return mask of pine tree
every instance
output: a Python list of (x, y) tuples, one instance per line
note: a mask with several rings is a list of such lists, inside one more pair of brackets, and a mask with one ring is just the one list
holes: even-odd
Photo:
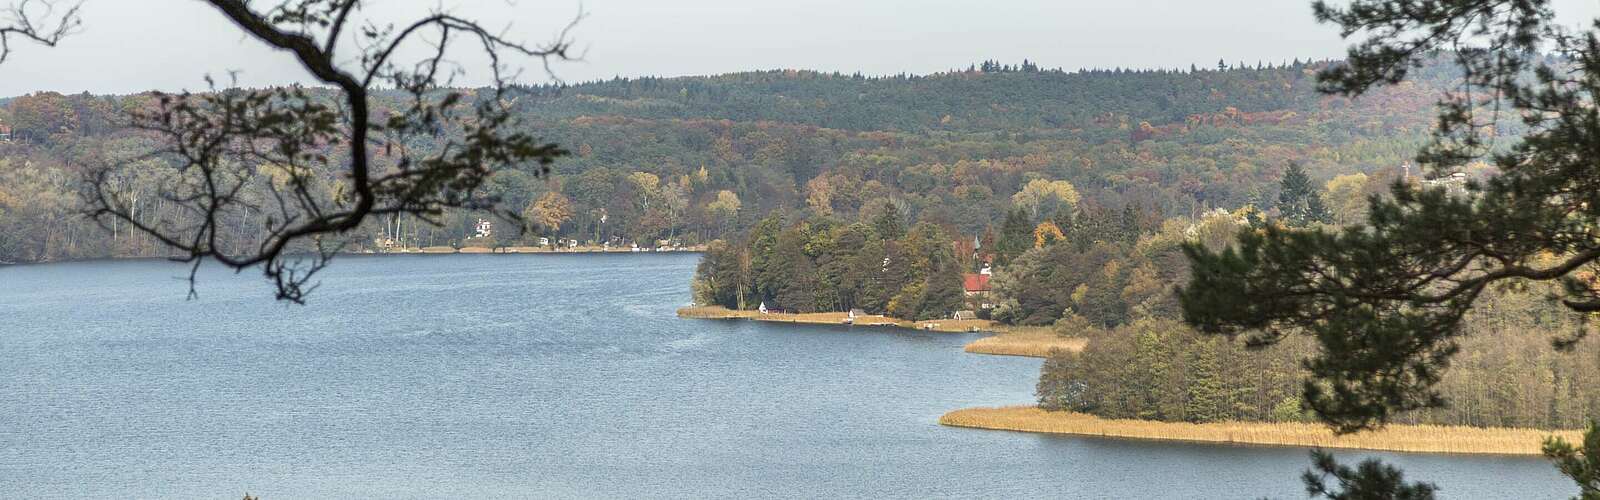
[(1001, 266), (1006, 265), (1033, 246), (1032, 224), (1028, 221), (1028, 216), (1020, 209), (1009, 212), (1004, 220), (998, 240), (995, 244), (995, 264)]
[(773, 305), (791, 312), (814, 312), (819, 310), (816, 303), (815, 291), (819, 286), (817, 269), (811, 258), (804, 251), (806, 236), (800, 228), (792, 228), (781, 233), (778, 237), (772, 253), (773, 257), (769, 263), (767, 276), (769, 287), (772, 291)]
[(1555, 463), (1558, 470), (1578, 484), (1580, 491), (1579, 500), (1600, 500), (1600, 423), (1591, 421), (1583, 437), (1581, 448), (1576, 447), (1559, 437), (1548, 438), (1543, 445), (1543, 454)]
[(780, 219), (774, 216), (764, 219), (751, 230), (750, 249), (752, 291), (754, 295), (747, 305), (756, 304), (773, 299), (775, 291), (771, 286), (780, 280), (776, 274), (780, 270), (772, 264), (777, 262), (774, 252), (780, 230)]
[(1134, 243), (1139, 239), (1141, 232), (1139, 219), (1140, 215), (1140, 211), (1136, 202), (1131, 202), (1124, 205), (1121, 215), (1120, 226), (1121, 240), (1127, 243)]
[(945, 264), (939, 267), (927, 277), (926, 283), (923, 289), (923, 298), (918, 310), (916, 319), (921, 320), (947, 318), (956, 311), (961, 309), (964, 303), (964, 291), (960, 269), (955, 264), (954, 259), (946, 259)]
[(873, 221), (873, 228), (882, 239), (889, 240), (893, 240), (901, 238), (905, 233), (904, 223), (897, 207), (892, 201), (885, 201), (883, 210)]
[[(1317, 353), (1304, 364), (1311, 377), (1303, 391), (1306, 406), (1339, 431), (1352, 432), (1381, 426), (1403, 412), (1445, 406), (1437, 385), (1458, 350), (1464, 316), (1494, 287), (1507, 282), (1560, 281), (1558, 300), (1578, 317), (1600, 312), (1600, 291), (1579, 281), (1577, 274), (1600, 262), (1600, 198), (1600, 172), (1593, 155), (1579, 153), (1600, 149), (1600, 136), (1592, 132), (1593, 92), (1567, 91), (1568, 82), (1600, 79), (1600, 67), (1564, 62), (1600, 59), (1600, 48), (1589, 43), (1596, 31), (1565, 37), (1545, 1), (1505, 11), (1497, 21), (1469, 30), (1454, 29), (1477, 21), (1483, 1), (1439, 0), (1417, 10), (1412, 0), (1355, 0), (1313, 3), (1317, 19), (1368, 37), (1353, 45), (1343, 64), (1329, 65), (1317, 76), (1320, 90), (1350, 97), (1405, 80), (1420, 64), (1441, 57), (1460, 67), (1480, 69), (1461, 76), (1459, 95), (1510, 96), (1491, 104), (1530, 118), (1520, 138), (1505, 147), (1490, 143), (1475, 114), (1486, 104), (1447, 94), (1433, 143), (1416, 158), (1437, 171), (1485, 159), (1493, 161), (1500, 174), (1459, 195), (1396, 184), (1388, 197), (1372, 198), (1366, 226), (1338, 231), (1273, 227), (1242, 233), (1234, 248), (1219, 252), (1190, 244), (1184, 249), (1193, 264), (1190, 284), (1179, 292), (1185, 320), (1203, 333), (1246, 336), (1253, 344), (1273, 344), (1289, 332), (1302, 332), (1317, 341)], [(1313, 220), (1317, 208), (1299, 187), (1284, 194), (1283, 205)], [(1571, 348), (1581, 331), (1557, 341), (1556, 348)], [(1553, 51), (1566, 54), (1560, 61), (1539, 56)], [(1442, 36), (1412, 37), (1414, 33), (1438, 33)]]
[[(1385, 465), (1377, 459), (1365, 459), (1354, 469), (1338, 464), (1330, 454), (1321, 450), (1312, 451), (1314, 471), (1306, 471), (1302, 477), (1310, 497), (1324, 496), (1332, 500), (1432, 500), (1437, 487), (1430, 483), (1406, 483), (1400, 469)], [(1326, 479), (1330, 476), (1337, 480), (1338, 490), (1330, 489)]]
[(1314, 223), (1326, 223), (1332, 218), (1324, 204), (1320, 193), (1298, 163), (1290, 162), (1281, 183), (1278, 204), (1280, 214), (1293, 227), (1305, 227)]
[(1191, 353), (1188, 372), (1187, 400), (1185, 406), (1185, 420), (1195, 423), (1213, 422), (1227, 419), (1224, 413), (1226, 384), (1224, 382), (1215, 340), (1207, 340), (1200, 343)]
[(872, 314), (885, 314), (889, 299), (892, 295), (890, 285), (888, 284), (885, 261), (888, 257), (884, 242), (874, 236), (866, 241), (857, 255), (852, 266), (852, 272), (859, 281), (856, 306)]

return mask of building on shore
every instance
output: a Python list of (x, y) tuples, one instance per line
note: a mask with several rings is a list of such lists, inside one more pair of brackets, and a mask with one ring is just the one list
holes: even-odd
[(986, 266), (985, 272), (975, 273), (964, 273), (962, 276), (964, 295), (970, 300), (977, 302), (979, 306), (984, 309), (990, 309), (994, 305), (990, 302), (991, 290), (991, 286), (990, 282), (992, 275)]

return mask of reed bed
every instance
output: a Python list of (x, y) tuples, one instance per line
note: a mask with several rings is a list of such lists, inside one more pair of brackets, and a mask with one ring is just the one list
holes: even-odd
[(1050, 356), (1052, 351), (1063, 350), (1074, 352), (1082, 351), (1087, 344), (1087, 339), (1079, 337), (1068, 337), (1059, 335), (1051, 329), (1046, 327), (1030, 328), (1025, 327), (1008, 329), (1005, 333), (976, 340), (963, 347), (965, 352), (981, 354), (1020, 356), (1045, 358)]
[(895, 322), (897, 326), (927, 331), (954, 333), (992, 331), (995, 325), (992, 321), (975, 319), (965, 320), (952, 320), (948, 319), (940, 320), (908, 321), (885, 318)]
[(1527, 429), (1421, 425), (1391, 425), (1383, 429), (1344, 436), (1336, 436), (1324, 425), (1308, 423), (1266, 423), (1232, 422), (1198, 424), (1109, 419), (1071, 412), (1048, 412), (1035, 406), (1012, 406), (996, 408), (977, 408), (952, 411), (939, 418), (941, 425), (1001, 430), (1155, 440), (1354, 449), (1426, 453), (1523, 455), (1540, 455), (1543, 438), (1556, 434), (1572, 442), (1581, 441), (1581, 430), (1550, 431)]
[(703, 319), (739, 319), (752, 318), (759, 313), (755, 311), (741, 311), (729, 309), (719, 306), (697, 306), (695, 307), (685, 307), (677, 310), (677, 315), (684, 318)]
[[(798, 313), (761, 313), (757, 311), (727, 309), (721, 306), (698, 306), (681, 308), (676, 312), (680, 317), (698, 319), (744, 319), (760, 321), (807, 324), (843, 325), (848, 317), (847, 312)], [(960, 332), (981, 331), (991, 327), (994, 323), (983, 320), (938, 320), (915, 322), (907, 321), (880, 315), (863, 315), (855, 318), (852, 324), (856, 326), (890, 326), (940, 332)]]

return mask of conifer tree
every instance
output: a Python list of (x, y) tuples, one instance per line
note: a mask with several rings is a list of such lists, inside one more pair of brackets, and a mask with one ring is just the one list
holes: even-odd
[(1219, 421), (1226, 419), (1223, 411), (1225, 397), (1224, 393), (1225, 387), (1215, 341), (1201, 342), (1193, 352), (1189, 361), (1192, 380), (1188, 380), (1185, 419), (1190, 422), (1198, 423)]
[(1002, 225), (1000, 235), (995, 245), (996, 259), (996, 264), (1002, 266), (1006, 265), (1033, 246), (1032, 224), (1028, 221), (1028, 215), (1019, 208), (1008, 213)]
[(1290, 163), (1281, 182), (1278, 207), (1282, 216), (1294, 227), (1303, 227), (1316, 223), (1325, 223), (1331, 220), (1331, 216), (1324, 203), (1320, 193), (1304, 170), (1296, 163)]
[(905, 229), (904, 222), (896, 205), (891, 201), (885, 201), (883, 211), (873, 219), (873, 228), (881, 238), (888, 240), (898, 239), (905, 235)]
[(1543, 454), (1554, 462), (1559, 470), (1578, 484), (1580, 488), (1579, 500), (1600, 500), (1600, 423), (1591, 421), (1580, 446), (1576, 447), (1559, 437), (1550, 438), (1543, 444)]
[[(1335, 3), (1313, 2), (1317, 20), (1339, 25), (1345, 36), (1361, 36), (1343, 63), (1330, 65), (1318, 76), (1320, 91), (1354, 97), (1376, 86), (1399, 83), (1429, 58), (1446, 57), (1462, 70), (1461, 88), (1441, 97), (1438, 131), (1416, 160), (1437, 172), (1447, 172), (1484, 157), (1492, 161), (1500, 175), (1469, 185), (1465, 196), (1396, 183), (1389, 198), (1373, 198), (1365, 226), (1340, 231), (1268, 228), (1241, 233), (1237, 247), (1216, 252), (1194, 244), (1184, 248), (1192, 263), (1192, 280), (1180, 293), (1185, 320), (1201, 332), (1244, 337), (1250, 344), (1267, 346), (1297, 332), (1312, 336), (1321, 348), (1304, 364), (1311, 376), (1302, 389), (1307, 407), (1341, 433), (1382, 426), (1402, 412), (1446, 405), (1435, 386), (1458, 350), (1463, 318), (1490, 287), (1509, 282), (1559, 281), (1563, 286), (1559, 301), (1577, 315), (1600, 312), (1600, 288), (1580, 278), (1600, 265), (1600, 188), (1600, 166), (1591, 152), (1600, 148), (1593, 117), (1600, 83), (1600, 40), (1593, 28), (1576, 34), (1556, 23), (1549, 0), (1356, 0)], [(1322, 473), (1305, 475), (1309, 492), (1339, 498), (1430, 498), (1432, 487), (1403, 484), (1398, 471), (1371, 461), (1353, 472), (1321, 454), (1315, 464)], [(1492, 149), (1486, 129), (1501, 112), (1519, 115), (1527, 130), (1516, 144)], [(1555, 332), (1556, 348), (1571, 348), (1586, 331)], [(1320, 479), (1336, 476), (1347, 490), (1335, 497)]]
[(945, 259), (944, 264), (928, 276), (922, 303), (919, 308), (916, 319), (921, 320), (948, 318), (953, 312), (961, 309), (964, 302), (964, 289), (962, 283), (962, 275), (959, 268), (953, 259)]
[[(1312, 451), (1314, 471), (1308, 471), (1302, 476), (1311, 497), (1325, 496), (1331, 500), (1432, 500), (1437, 487), (1430, 483), (1407, 483), (1399, 469), (1385, 465), (1375, 459), (1366, 459), (1355, 470), (1337, 463), (1332, 455), (1320, 450)], [(1338, 489), (1332, 489), (1327, 481), (1330, 476), (1336, 480)]]

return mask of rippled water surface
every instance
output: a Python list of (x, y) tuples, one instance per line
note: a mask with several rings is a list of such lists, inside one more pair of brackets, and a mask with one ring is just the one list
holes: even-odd
[[(672, 311), (686, 302), (695, 255), (454, 255), (340, 258), (305, 308), (274, 303), (256, 274), (203, 271), (197, 300), (187, 300), (182, 266), (160, 261), (94, 262), (0, 268), (0, 498), (238, 498), (248, 491), (269, 500), (328, 498), (804, 497), (1303, 498), (1298, 475), (1308, 462), (1304, 449), (1194, 445), (1048, 436), (940, 427), (937, 416), (956, 407), (1029, 403), (1039, 360), (963, 354), (971, 335), (677, 319)], [(1539, 459), (1377, 454), (1418, 477), (1436, 481), (1448, 498), (1557, 498), (1576, 492)]]

